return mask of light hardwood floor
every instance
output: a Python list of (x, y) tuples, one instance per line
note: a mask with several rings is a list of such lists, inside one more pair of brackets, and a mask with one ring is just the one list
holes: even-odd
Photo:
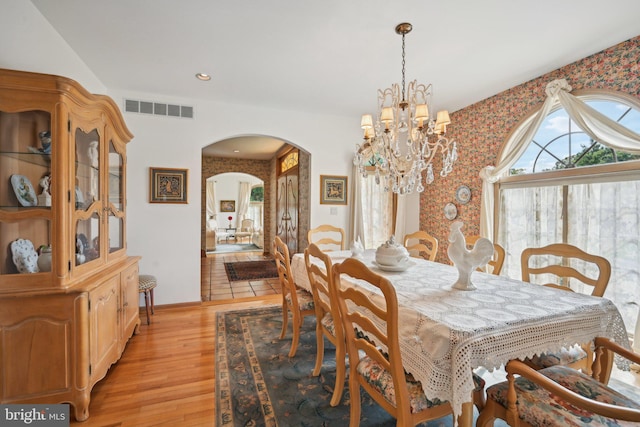
[(175, 427), (215, 426), (215, 368), (214, 364), (215, 334), (215, 320), (217, 311), (280, 304), (281, 295), (273, 295), (253, 299), (246, 302), (232, 302), (225, 304), (204, 303), (200, 306), (173, 308), (156, 307), (150, 326), (143, 321), (139, 333), (130, 340), (120, 360), (112, 366), (105, 378), (96, 384), (92, 392), (88, 420), (80, 423), (72, 420), (71, 426), (112, 427), (118, 426), (127, 427), (167, 426)]

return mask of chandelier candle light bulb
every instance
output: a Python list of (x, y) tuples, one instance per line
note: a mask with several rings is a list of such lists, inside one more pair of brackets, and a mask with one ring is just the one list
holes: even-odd
[(400, 194), (425, 191), (422, 181), (422, 172), (426, 170), (425, 182), (430, 185), (434, 179), (432, 163), (436, 153), (442, 152), (442, 168), (440, 173), (443, 177), (450, 173), (457, 158), (456, 142), (445, 137), (446, 126), (451, 123), (448, 112), (444, 110), (437, 113), (436, 120), (430, 119), (432, 86), (421, 84), (414, 80), (405, 87), (405, 36), (413, 29), (410, 23), (402, 23), (396, 26), (396, 33), (402, 35), (402, 85), (394, 84), (389, 88), (378, 90), (378, 110), (375, 123), (371, 114), (363, 114), (360, 127), (364, 130), (364, 141), (356, 146), (354, 162), (361, 174), (365, 177), (369, 170), (374, 169), (377, 183), (384, 179), (385, 190)]

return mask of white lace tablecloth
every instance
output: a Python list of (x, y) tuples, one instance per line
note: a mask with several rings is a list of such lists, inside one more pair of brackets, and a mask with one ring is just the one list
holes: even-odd
[[(472, 369), (482, 366), (492, 371), (512, 359), (529, 357), (544, 352), (554, 352), (577, 343), (587, 342), (598, 336), (607, 337), (630, 349), (627, 333), (619, 312), (613, 303), (607, 299), (573, 293), (479, 272), (473, 272), (472, 281), (477, 288), (473, 291), (454, 290), (450, 287), (457, 279), (457, 270), (451, 266), (411, 257), (414, 265), (404, 272), (396, 273), (384, 272), (373, 265), (375, 251), (367, 250), (361, 260), (375, 271), (387, 277), (395, 286), (399, 304), (401, 352), (405, 369), (421, 382), (427, 397), (450, 400), (456, 416), (460, 414), (463, 403), (472, 401)], [(296, 284), (310, 290), (303, 254), (295, 254), (292, 261), (292, 271)], [(334, 265), (351, 256), (350, 251), (330, 252)], [(346, 282), (351, 286), (365, 287), (373, 291), (365, 282), (350, 279)]]

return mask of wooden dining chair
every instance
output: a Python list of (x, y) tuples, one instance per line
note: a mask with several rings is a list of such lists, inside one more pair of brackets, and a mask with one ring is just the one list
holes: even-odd
[(307, 234), (309, 244), (314, 243), (324, 251), (345, 250), (345, 233), (344, 229), (327, 224), (324, 224), (309, 230)]
[[(602, 297), (607, 287), (611, 273), (611, 266), (608, 260), (604, 257), (587, 253), (575, 246), (562, 243), (558, 243), (536, 248), (526, 248), (521, 254), (522, 281), (537, 283), (535, 276), (540, 275), (548, 275), (543, 278), (545, 282), (550, 278), (556, 278), (551, 282), (544, 283), (544, 285), (571, 291), (572, 281), (578, 281), (591, 287), (591, 295)], [(576, 265), (576, 261), (584, 265), (585, 270), (590, 269), (597, 274), (588, 277), (588, 272), (579, 270)]]
[[(304, 251), (305, 263), (313, 296), (316, 318), (316, 330), (317, 346), (316, 363), (312, 375), (318, 376), (321, 371), (324, 355), (324, 336), (335, 346), (336, 377), (333, 394), (330, 404), (335, 407), (340, 401), (343, 391), (346, 373), (346, 353), (343, 329), (336, 300), (336, 296), (331, 293), (331, 282), (333, 278), (331, 273), (332, 263), (331, 258), (315, 244), (311, 243)], [(323, 262), (324, 269), (311, 262), (314, 257)]]
[[(494, 255), (488, 263), (489, 268), (487, 272), (495, 275), (499, 275), (502, 269), (505, 259), (506, 252), (502, 246), (494, 242), (493, 244), (494, 248)], [(467, 247), (473, 247), (478, 239), (480, 239), (480, 236), (476, 235), (465, 236), (465, 240)], [(478, 268), (478, 271), (486, 271), (481, 268)]]
[(430, 261), (434, 261), (436, 257), (438, 249), (438, 240), (426, 232), (421, 230), (408, 234), (404, 236), (404, 245), (412, 257), (422, 257)]
[(282, 290), (282, 306), (283, 318), (282, 329), (280, 339), (285, 337), (288, 326), (289, 312), (292, 312), (292, 342), (289, 357), (295, 357), (300, 335), (300, 329), (306, 316), (315, 316), (314, 303), (312, 293), (300, 288), (295, 284), (290, 264), (290, 259), (288, 247), (277, 235), (274, 240), (273, 251)]
[[(572, 245), (559, 243), (537, 248), (526, 248), (521, 254), (522, 281), (535, 282), (538, 275), (543, 275), (542, 285), (572, 292), (571, 283), (577, 281), (591, 288), (591, 295), (602, 297), (607, 287), (611, 273), (611, 267), (609, 261), (603, 257), (587, 253)], [(590, 372), (593, 355), (590, 344), (574, 345), (557, 353), (545, 353), (525, 360), (534, 370), (558, 364), (567, 365), (576, 369), (582, 369), (586, 374)], [(578, 264), (584, 265), (586, 270), (590, 268), (594, 275), (578, 269)]]
[(596, 338), (594, 341), (596, 354), (592, 376), (566, 366), (558, 365), (536, 371), (521, 361), (513, 360), (506, 364), (507, 380), (487, 388), (487, 403), (477, 419), (476, 427), (492, 426), (496, 417), (504, 420), (511, 426), (517, 427), (548, 426), (609, 426), (620, 425), (619, 420), (640, 422), (640, 402), (607, 386), (608, 376), (603, 368), (611, 364), (609, 351), (616, 353), (633, 362), (640, 363), (640, 355), (632, 352), (605, 338)]
[[(452, 408), (449, 402), (435, 398), (431, 400), (424, 393), (420, 382), (415, 381), (410, 374), (405, 374), (400, 351), (398, 324), (398, 304), (395, 288), (389, 280), (369, 269), (365, 264), (354, 258), (348, 258), (343, 263), (333, 265), (333, 279), (330, 284), (336, 297), (343, 325), (349, 359), (350, 427), (359, 426), (361, 410), (360, 389), (364, 389), (379, 405), (397, 419), (397, 426), (414, 426), (427, 420), (436, 419), (452, 413)], [(379, 290), (383, 301), (374, 301), (369, 297), (372, 293), (353, 286), (341, 286), (342, 275), (367, 282)], [(473, 396), (483, 395), (483, 383), (480, 383), (480, 393)], [(382, 353), (381, 348), (386, 348), (386, 352)]]

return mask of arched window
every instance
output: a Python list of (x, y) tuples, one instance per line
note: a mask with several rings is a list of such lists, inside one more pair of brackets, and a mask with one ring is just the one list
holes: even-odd
[(283, 173), (292, 168), (298, 165), (298, 150), (293, 150), (282, 159), (281, 158), (280, 167), (280, 172)]
[[(640, 155), (628, 153), (608, 147), (589, 137), (576, 123), (572, 121), (564, 108), (559, 108), (548, 115), (542, 124), (525, 152), (510, 170), (510, 175), (565, 169), (634, 160), (640, 159)], [(611, 119), (638, 133), (640, 129), (640, 111), (632, 106), (616, 100), (588, 100), (584, 102)]]
[[(497, 240), (507, 251), (503, 274), (520, 279), (520, 254), (527, 247), (537, 247), (559, 242), (572, 244), (587, 252), (604, 256), (612, 264), (612, 273), (605, 296), (614, 302), (622, 314), (628, 330), (633, 332), (638, 315), (638, 306), (628, 304), (640, 300), (640, 155), (612, 148), (590, 137), (569, 116), (565, 109), (557, 105), (543, 120), (539, 128), (522, 154), (510, 168), (508, 177), (499, 179), (497, 198)], [(635, 133), (640, 134), (640, 103), (626, 96), (600, 92), (577, 95), (586, 104)]]

